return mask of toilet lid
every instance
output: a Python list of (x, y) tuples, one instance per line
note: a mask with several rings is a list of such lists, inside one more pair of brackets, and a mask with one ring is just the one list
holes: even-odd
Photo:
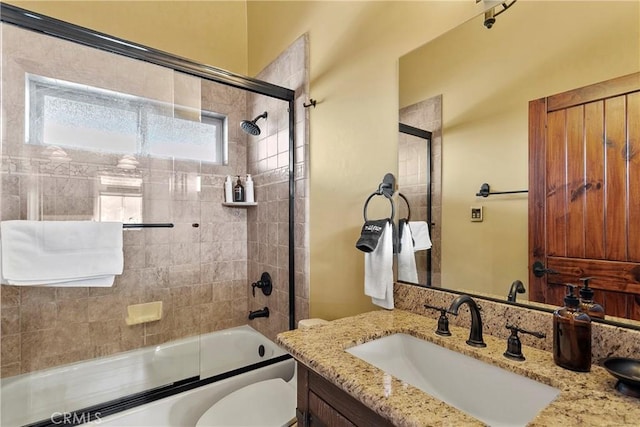
[(295, 389), (280, 378), (276, 378), (255, 383), (242, 388), (224, 397), (203, 414), (197, 423), (196, 427), (232, 426), (279, 427), (291, 425), (295, 421), (296, 395)]

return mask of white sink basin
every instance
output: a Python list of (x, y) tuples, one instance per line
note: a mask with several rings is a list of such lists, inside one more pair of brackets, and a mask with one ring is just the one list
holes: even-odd
[(559, 394), (559, 390), (552, 387), (418, 338), (405, 334), (394, 334), (347, 349), (349, 353), (371, 364), (405, 382), (412, 385), (491, 426), (524, 426), (529, 422)]

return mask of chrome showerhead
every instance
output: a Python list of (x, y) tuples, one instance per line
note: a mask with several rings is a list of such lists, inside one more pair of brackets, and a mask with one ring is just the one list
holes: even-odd
[(245, 120), (241, 122), (240, 126), (243, 131), (251, 135), (258, 136), (261, 132), (259, 127), (256, 123), (259, 119), (264, 118), (266, 119), (268, 115), (266, 111), (264, 113), (258, 116), (252, 121)]

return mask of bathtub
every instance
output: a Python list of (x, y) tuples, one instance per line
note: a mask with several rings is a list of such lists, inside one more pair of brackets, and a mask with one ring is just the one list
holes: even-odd
[[(96, 411), (96, 420), (105, 424), (106, 418), (97, 415), (117, 411), (119, 407), (131, 407), (124, 396), (135, 395), (139, 396), (150, 390), (160, 391), (166, 395), (171, 395), (171, 385), (187, 387), (224, 377), (227, 372), (236, 370), (274, 358), (283, 358), (287, 353), (250, 326), (246, 325), (211, 333), (182, 339), (156, 346), (143, 348), (109, 356), (2, 379), (0, 392), (1, 402), (1, 415), (0, 422), (2, 426), (19, 426), (40, 421), (49, 421), (54, 425), (60, 425), (62, 420), (77, 424), (89, 421), (87, 413), (70, 414), (76, 410), (91, 407)], [(293, 361), (290, 359), (255, 369), (237, 376), (246, 378), (236, 380), (232, 377), (200, 387), (218, 391), (206, 393), (207, 399), (215, 399), (220, 392), (226, 394), (252, 382), (270, 378), (281, 377), (287, 381), (293, 374)], [(118, 402), (106, 411), (101, 411), (99, 406), (107, 402)], [(184, 393), (194, 394), (198, 388)], [(121, 425), (140, 425), (136, 422)]]

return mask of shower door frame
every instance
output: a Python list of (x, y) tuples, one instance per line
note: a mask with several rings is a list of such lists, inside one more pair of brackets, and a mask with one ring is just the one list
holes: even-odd
[(289, 152), (288, 179), (289, 187), (288, 238), (289, 252), (288, 257), (289, 329), (295, 329), (295, 246), (294, 241), (295, 155), (295, 91), (290, 89), (200, 63), (103, 33), (33, 12), (5, 3), (0, 3), (0, 22), (15, 25), (22, 28), (109, 52), (161, 66), (190, 75), (288, 102), (289, 122)]
[[(295, 242), (294, 235), (295, 161), (295, 91), (290, 89), (200, 63), (132, 42), (10, 5), (0, 2), (0, 22), (17, 26), (22, 29), (36, 32), (130, 58), (150, 63), (193, 76), (250, 92), (288, 102), (289, 153), (288, 164), (288, 271), (288, 288), (289, 298), (288, 323), (289, 329), (295, 329)], [(189, 379), (158, 389), (148, 395), (144, 392), (134, 397), (133, 401), (127, 397), (110, 402), (78, 410), (79, 413), (100, 411), (103, 416), (201, 386), (247, 370), (290, 359), (291, 355), (284, 355), (243, 368), (216, 376), (208, 379), (193, 381)], [(31, 425), (36, 426), (52, 425), (45, 420)]]

